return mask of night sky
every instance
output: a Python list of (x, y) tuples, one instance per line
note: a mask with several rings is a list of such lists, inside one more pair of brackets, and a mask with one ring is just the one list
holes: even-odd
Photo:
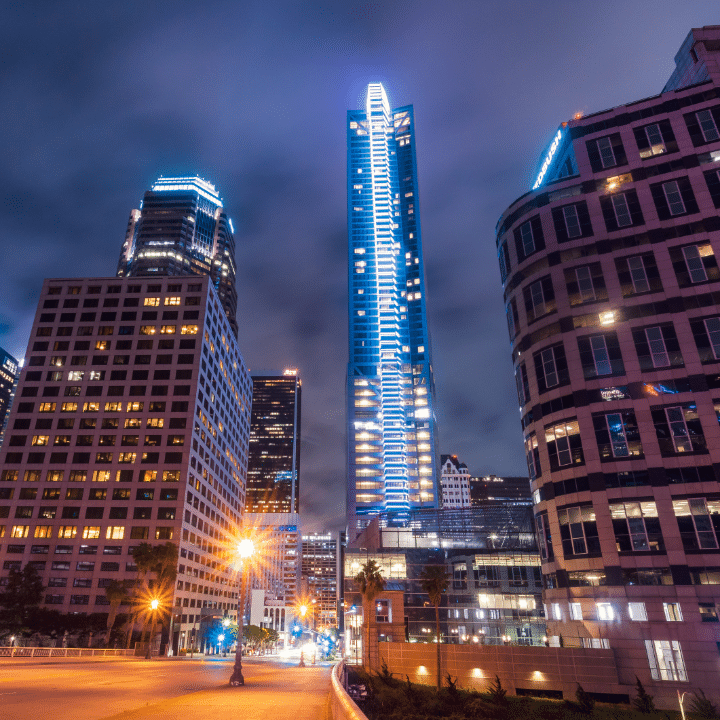
[(344, 524), (345, 466), (344, 431), (347, 350), (346, 109), (362, 107), (367, 82), (383, 81), (392, 105), (414, 104), (429, 327), (433, 342), (441, 452), (457, 454), (473, 473), (526, 474), (493, 232), (502, 210), (530, 188), (538, 158), (561, 121), (659, 93), (674, 67), (674, 56), (691, 27), (720, 23), (717, 1), (501, 2), (340, 2), (336, 3), (183, 1), (35, 2), (5, 3), (0, 28), (0, 263), (0, 346), (23, 358), (42, 280), (47, 277), (114, 276), (129, 214), (158, 175), (198, 174), (216, 185), (236, 229), (239, 341), (246, 363), (254, 373), (298, 366), (303, 382), (301, 509), (304, 529), (340, 529)]

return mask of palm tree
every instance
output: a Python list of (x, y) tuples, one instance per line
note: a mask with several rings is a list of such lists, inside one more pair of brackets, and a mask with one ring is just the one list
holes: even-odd
[(361, 571), (355, 576), (354, 580), (363, 596), (364, 600), (371, 602), (380, 593), (385, 589), (386, 582), (381, 573), (378, 565), (376, 561), (371, 559), (366, 564), (362, 566)]
[(371, 657), (370, 648), (370, 638), (374, 637), (370, 626), (375, 624), (376, 615), (372, 606), (373, 600), (385, 589), (386, 581), (383, 577), (376, 561), (371, 559), (366, 562), (354, 579), (363, 597), (363, 613), (364, 617), (362, 646), (363, 652), (363, 662), (367, 670), (371, 670), (374, 657)]
[(440, 624), (439, 613), (439, 607), (441, 603), (443, 594), (447, 592), (449, 585), (449, 577), (444, 566), (436, 565), (428, 565), (423, 568), (420, 577), (422, 589), (428, 596), (435, 608), (436, 630), (437, 666), (437, 689), (440, 690), (442, 685), (441, 674)]
[(110, 605), (110, 609), (107, 620), (107, 631), (105, 639), (105, 646), (109, 645), (112, 630), (115, 623), (118, 611), (121, 605), (128, 601), (128, 593), (134, 582), (130, 580), (123, 580), (121, 581), (113, 579), (105, 589), (105, 593)]

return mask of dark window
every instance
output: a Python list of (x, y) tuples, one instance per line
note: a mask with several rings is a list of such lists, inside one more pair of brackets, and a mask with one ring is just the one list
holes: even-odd
[[(545, 243), (540, 216), (538, 215), (524, 222), (514, 230), (514, 236), (518, 261), (519, 263), (529, 256), (540, 250), (545, 249)], [(509, 262), (507, 266), (509, 269)]]
[(593, 172), (600, 172), (606, 169), (627, 164), (627, 159), (619, 133), (615, 133), (611, 135), (587, 141), (586, 144), (590, 162)]
[(558, 387), (566, 385), (570, 383), (569, 373), (563, 343), (558, 344), (547, 348), (533, 354), (533, 358), (538, 386), (539, 393), (542, 393), (554, 387)]
[(707, 318), (696, 318), (690, 320), (690, 324), (697, 347), (700, 358), (702, 363), (713, 363), (720, 359), (720, 317), (711, 317)]
[(720, 127), (720, 106), (713, 107), (685, 114), (684, 117), (690, 137), (694, 147), (700, 146), (717, 141), (720, 137), (718, 130)]
[(585, 201), (554, 208), (552, 210), (552, 215), (558, 242), (564, 242), (584, 237), (592, 236), (593, 232), (587, 205)]
[(583, 337), (578, 337), (578, 346), (585, 379), (590, 379), (600, 376), (623, 375), (625, 372), (620, 348), (616, 332)]
[(652, 327), (632, 329), (632, 333), (637, 352), (641, 370), (645, 371), (669, 367), (683, 367), (684, 363), (675, 331), (672, 323)]
[(556, 310), (556, 305), (554, 291), (550, 276), (547, 276), (532, 283), (524, 288), (524, 299), (528, 322), (529, 323)]
[(578, 422), (575, 417), (552, 425), (545, 426), (545, 437), (548, 450), (551, 471), (555, 471), (564, 467), (575, 466), (584, 464), (584, 460)]
[(515, 370), (516, 386), (518, 394), (518, 400), (521, 407), (530, 401), (530, 395), (528, 377), (525, 363), (523, 362), (518, 365)]
[(709, 241), (704, 241), (697, 244), (669, 248), (670, 256), (677, 279), (679, 287), (683, 288), (703, 283), (716, 281), (720, 278), (720, 274), (712, 246)]
[(558, 510), (558, 517), (560, 528), (563, 553), (566, 558), (581, 555), (600, 554), (600, 547), (595, 512), (592, 504), (561, 509)]
[(695, 403), (685, 403), (672, 406), (651, 406), (651, 412), (661, 453), (664, 457), (697, 453), (707, 453), (707, 447), (702, 426), (697, 413), (697, 407)]
[(624, 297), (645, 293), (662, 291), (662, 284), (653, 252), (648, 252), (637, 255), (615, 258), (616, 267), (621, 285), (621, 290)]
[(599, 199), (607, 231), (610, 232), (644, 224), (644, 218), (638, 198), (636, 190), (632, 189), (623, 192), (618, 192), (602, 196)]
[(509, 336), (511, 341), (515, 338), (519, 329), (519, 319), (515, 299), (511, 299), (506, 308), (506, 320), (507, 320)]
[(675, 179), (649, 185), (654, 200), (659, 219), (664, 220), (679, 216), (697, 213), (699, 209), (689, 180), (686, 176)]

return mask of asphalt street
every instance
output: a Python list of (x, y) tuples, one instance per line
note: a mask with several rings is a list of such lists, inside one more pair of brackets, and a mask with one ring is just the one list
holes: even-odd
[(245, 687), (230, 688), (228, 682), (232, 669), (233, 659), (156, 659), (149, 661), (139, 659), (123, 660), (98, 658), (71, 660), (0, 660), (0, 720), (137, 720), (151, 718), (194, 720), (220, 720), (237, 717), (248, 720), (329, 720), (330, 664), (298, 668), (297, 663), (264, 658), (246, 658), (243, 662)]

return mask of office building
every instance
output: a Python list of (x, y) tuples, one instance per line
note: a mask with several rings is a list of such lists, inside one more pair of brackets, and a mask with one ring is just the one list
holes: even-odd
[(387, 513), (393, 522), (405, 524), (413, 507), (436, 507), (440, 504), (439, 475), (431, 351), (425, 309), (425, 286), (422, 253), (413, 107), (391, 108), (382, 84), (369, 84), (365, 109), (347, 111), (347, 139), (349, 270), (349, 360), (347, 378), (348, 463), (347, 510), (351, 538), (378, 513)]
[(532, 498), (529, 478), (524, 476), (507, 476), (501, 477), (494, 475), (483, 476), (470, 478), (470, 493), (472, 505), (496, 504), (500, 503), (511, 504), (532, 504)]
[(613, 648), (621, 684), (632, 686), (637, 676), (661, 706), (677, 705), (676, 687), (702, 689), (717, 702), (720, 685), (720, 482), (720, 270), (716, 259), (720, 251), (720, 25), (691, 30), (675, 58), (677, 68), (660, 94), (562, 123), (542, 157), (533, 187), (506, 210), (497, 224), (497, 244), (541, 553), (551, 641)]
[[(446, 643), (502, 645), (506, 643), (542, 646), (546, 630), (541, 594), (540, 557), (534, 531), (531, 507), (495, 505), (478, 508), (414, 510), (406, 527), (394, 527), (384, 515), (378, 516), (346, 550), (344, 560), (344, 590), (346, 647), (350, 655), (363, 657), (359, 648), (362, 607), (361, 596), (354, 579), (368, 559), (376, 561), (385, 579), (404, 592), (406, 642), (431, 642), (435, 634), (435, 609), (420, 586), (421, 573), (427, 565), (441, 565), (452, 580), (440, 606), (441, 636)], [(402, 642), (403, 638), (393, 637), (394, 642)]]
[(470, 490), (470, 484), (471, 476), (465, 463), (461, 463), (456, 456), (441, 455), (441, 476), (442, 508), (455, 508), (470, 507), (471, 503)]
[(302, 535), (302, 580), (307, 583), (307, 589), (310, 600), (314, 602), (314, 620), (316, 628), (338, 627), (338, 606), (339, 538), (336, 533), (326, 532), (322, 533), (307, 533)]
[(20, 362), (1, 347), (0, 348), (0, 445), (1, 447), (9, 412), (15, 392), (15, 388), (20, 372)]
[(236, 318), (237, 304), (235, 250), (232, 221), (225, 213), (220, 196), (213, 185), (198, 177), (161, 178), (144, 195), (140, 209), (132, 209), (117, 269), (118, 277), (132, 277), (166, 275), (205, 275), (210, 277), (222, 304), (223, 310), (237, 338), (238, 329)]
[(299, 513), (300, 443), (301, 421), (301, 380), (296, 370), (286, 370), (283, 375), (267, 376), (252, 376), (253, 394), (248, 469), (247, 498), (246, 511), (253, 513)]
[(174, 608), (174, 649), (188, 646), (194, 628), (200, 624), (203, 606), (235, 615), (238, 585), (223, 556), (229, 533), (240, 524), (244, 503), (252, 385), (223, 307), (208, 276), (51, 279), (44, 282), (4, 446), (0, 453), (0, 585), (6, 583), (10, 569), (33, 564), (46, 588), (43, 606), (65, 612), (107, 612), (105, 589), (111, 580), (137, 579), (131, 550), (140, 543), (174, 542), (179, 546), (177, 583), (165, 603)]

